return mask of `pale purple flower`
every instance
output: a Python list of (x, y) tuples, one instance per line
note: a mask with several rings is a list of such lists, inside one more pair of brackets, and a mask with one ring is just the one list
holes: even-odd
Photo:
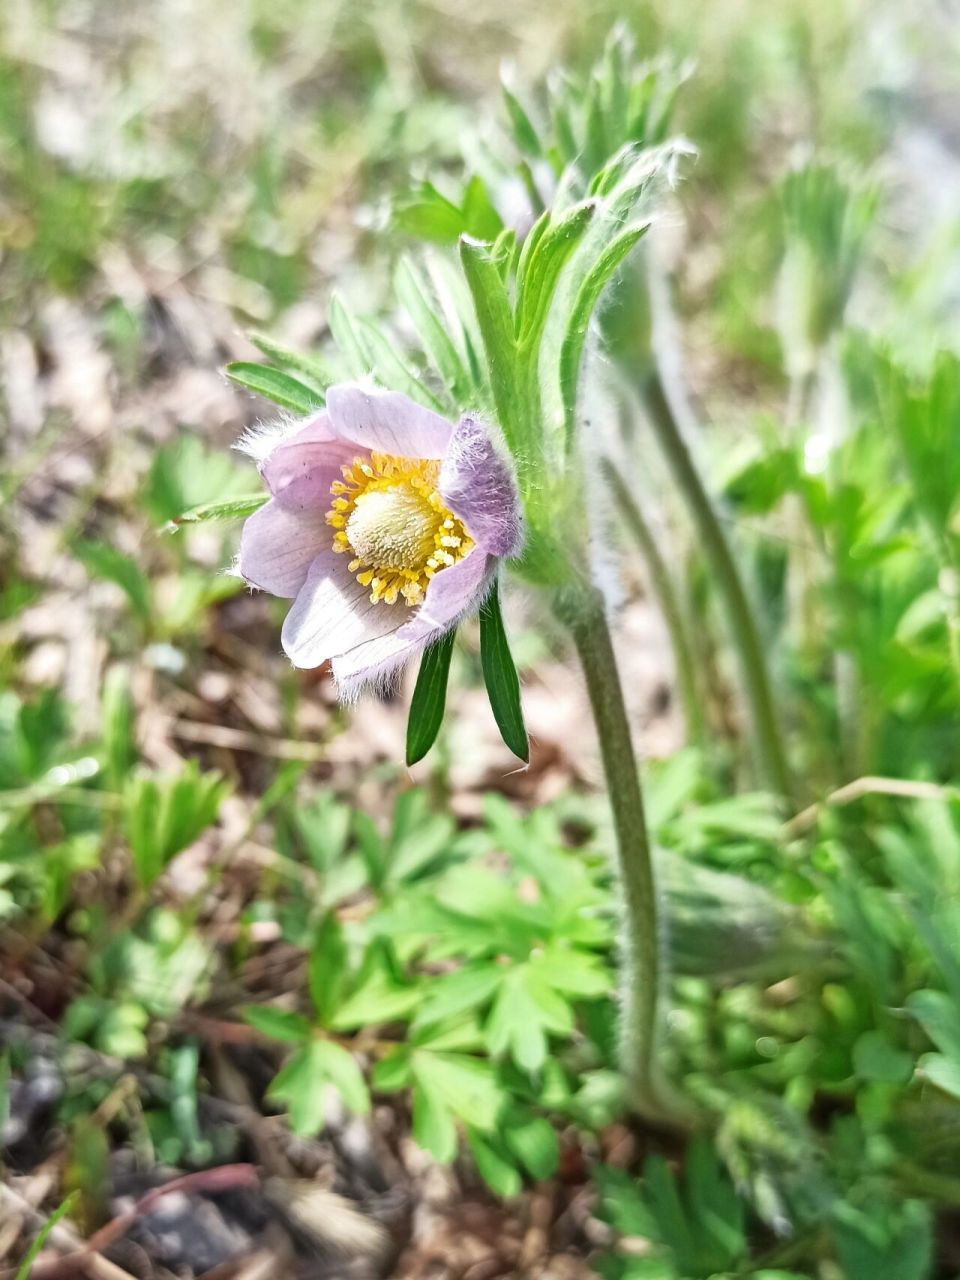
[(519, 502), (511, 472), (492, 441), (490, 429), (468, 415), (455, 425), (400, 393), (357, 384), (331, 386), (325, 408), (308, 419), (241, 442), (256, 457), (271, 499), (245, 522), (240, 543), (239, 572), (250, 585), (295, 600), (282, 629), (282, 646), (295, 666), (311, 669), (330, 659), (341, 696), (351, 697), (368, 683), (385, 681), (408, 660), (480, 606), (500, 558), (517, 554), (522, 535)]

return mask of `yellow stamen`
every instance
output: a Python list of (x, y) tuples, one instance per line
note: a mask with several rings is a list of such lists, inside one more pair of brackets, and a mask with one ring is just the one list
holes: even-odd
[(392, 605), (401, 600), (410, 608), (422, 602), (430, 578), (469, 554), (474, 544), (462, 522), (445, 506), (437, 488), (441, 463), (435, 460), (409, 459), (374, 452), (368, 460), (360, 458), (341, 468), (342, 478), (331, 485), (331, 507), (325, 519), (334, 531), (332, 550), (352, 554), (348, 567), (361, 585), (370, 587), (370, 600)]

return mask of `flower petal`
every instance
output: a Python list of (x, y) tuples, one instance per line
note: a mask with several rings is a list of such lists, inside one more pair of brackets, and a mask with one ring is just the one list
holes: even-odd
[(260, 464), (280, 446), (296, 438), (313, 443), (337, 438), (330, 423), (329, 415), (324, 408), (305, 419), (298, 419), (288, 415), (284, 415), (270, 422), (260, 423), (247, 429), (235, 446)]
[(493, 560), (477, 549), (456, 564), (436, 574), (429, 584), (423, 603), (411, 619), (392, 632), (370, 640), (335, 657), (333, 671), (341, 698), (355, 698), (367, 684), (385, 685), (400, 667), (467, 614), (478, 608), (489, 584)]
[(340, 468), (358, 457), (358, 447), (340, 441), (333, 432), (328, 413), (324, 411), (308, 420), (292, 434), (281, 437), (260, 464), (261, 473), (273, 497), (290, 511), (304, 511), (318, 506), (327, 511), (331, 501), (330, 487), (340, 476)]
[(443, 457), (451, 439), (453, 427), (450, 422), (398, 392), (352, 384), (342, 384), (328, 388), (327, 407), (334, 430), (341, 439), (353, 442), (365, 449), (406, 457), (439, 459)]
[(517, 490), (510, 470), (497, 451), (484, 424), (470, 417), (463, 417), (456, 427), (440, 472), (439, 491), (445, 503), (464, 523), (480, 549), (496, 556), (507, 556), (518, 552), (522, 536), (522, 525)]
[(328, 550), (315, 557), (305, 581), (283, 625), (282, 645), (292, 663), (299, 668), (314, 668), (331, 658), (397, 630), (403, 623), (402, 606), (370, 601), (370, 587), (363, 587), (347, 569), (348, 557)]
[(311, 564), (320, 552), (330, 547), (331, 531), (325, 522), (323, 509), (292, 513), (272, 498), (245, 521), (241, 534), (238, 566), (241, 576), (251, 585), (280, 597), (295, 598), (305, 582)]

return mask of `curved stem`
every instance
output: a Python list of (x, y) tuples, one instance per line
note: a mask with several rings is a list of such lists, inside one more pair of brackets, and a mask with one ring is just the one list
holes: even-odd
[(744, 692), (749, 708), (758, 769), (774, 790), (789, 800), (793, 790), (785, 752), (775, 711), (764, 650), (745, 589), (719, 518), (694, 462), (670, 403), (659, 370), (653, 370), (646, 388), (646, 400), (652, 424), (678, 486), (686, 500), (696, 524), (722, 596), (741, 665)]
[(653, 592), (657, 599), (669, 634), (675, 663), (677, 680), (689, 741), (701, 746), (705, 742), (706, 728), (703, 704), (692, 647), (687, 632), (687, 623), (666, 563), (653, 532), (619, 471), (610, 460), (605, 458), (600, 463), (601, 472), (609, 485), (624, 522), (635, 537), (645, 560)]
[(596, 588), (587, 587), (557, 595), (557, 613), (570, 630), (583, 671), (597, 732), (613, 816), (622, 896), (620, 1063), (631, 1107), (639, 1114), (655, 1121), (689, 1127), (692, 1117), (664, 1083), (657, 1059), (661, 973), (661, 942), (658, 921), (658, 901), (640, 781), (619, 674), (601, 594)]

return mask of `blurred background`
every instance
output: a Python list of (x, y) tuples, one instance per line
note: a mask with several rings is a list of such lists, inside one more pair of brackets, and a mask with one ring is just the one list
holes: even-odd
[[(960, 10), (952, 0), (606, 3), (214, 0), (5, 0), (0, 13), (0, 849), (0, 1272), (13, 1277), (51, 1212), (67, 1204), (35, 1268), (36, 1276), (588, 1276), (697, 1280), (714, 1275), (908, 1280), (960, 1275), (960, 877), (956, 484), (960, 479)], [(679, 82), (669, 129), (696, 147), (650, 238), (701, 471), (754, 602), (796, 783), (793, 807), (766, 792), (750, 762), (743, 699), (711, 567), (652, 438), (631, 427), (624, 471), (648, 528), (617, 535), (616, 639), (663, 865), (672, 970), (669, 1063), (719, 1120), (695, 1147), (625, 1120), (612, 1063), (615, 908), (607, 867), (608, 824), (585, 694), (561, 633), (523, 586), (505, 602), (534, 753), (523, 771), (500, 741), (483, 690), (476, 637), (467, 627), (455, 654), (447, 726), (433, 755), (411, 773), (402, 766), (408, 694), (340, 710), (328, 672), (293, 672), (279, 648), (285, 602), (249, 592), (230, 574), (239, 525), (168, 526), (186, 510), (258, 487), (233, 442), (276, 408), (224, 377), (226, 363), (262, 359), (258, 332), (294, 350), (326, 352), (333, 288), (361, 315), (392, 314), (394, 266), (431, 234), (411, 211), (425, 179), (456, 201), (466, 169), (488, 184), (502, 213), (516, 193), (491, 162), (506, 146), (500, 76), (530, 95), (559, 68), (586, 78), (617, 23), (634, 37), (638, 59)], [(522, 971), (551, 946), (581, 957), (581, 975), (510, 1011), (489, 977), (470, 995), (435, 983), (476, 966)], [(143, 1195), (173, 1177), (238, 1164), (262, 1170), (258, 1186), (208, 1184), (145, 1204)], [(619, 309), (619, 351), (650, 355), (645, 303)], [(309, 1056), (314, 1022), (361, 1065), (366, 1082)], [(354, 1004), (325, 1018), (309, 973), (336, 969)], [(415, 1017), (428, 997), (444, 1036), (434, 1044)], [(678, 663), (671, 599), (693, 651)], [(87, 1242), (94, 1250), (70, 1272), (57, 1259)]]

